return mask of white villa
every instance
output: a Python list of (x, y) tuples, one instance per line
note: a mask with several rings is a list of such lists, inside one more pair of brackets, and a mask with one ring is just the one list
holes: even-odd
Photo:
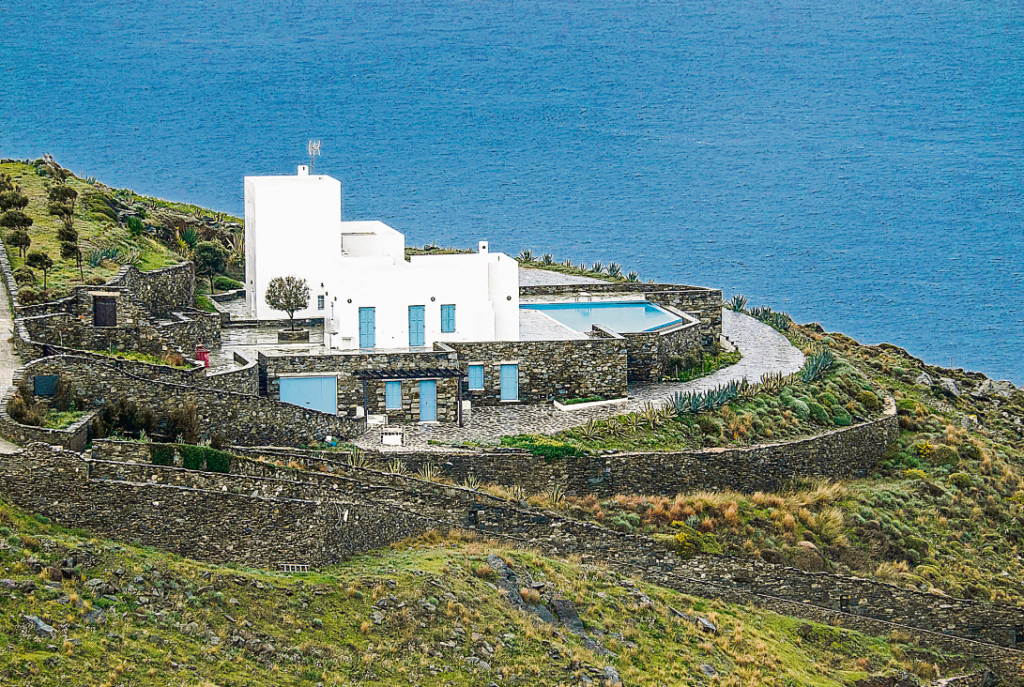
[(504, 253), (490, 253), (484, 241), (475, 254), (413, 256), (406, 261), (404, 235), (380, 221), (341, 221), (341, 182), (327, 175), (311, 175), (303, 164), (295, 176), (248, 176), (244, 178), (245, 206), (246, 292), (248, 309), (257, 320), (282, 317), (265, 303), (265, 292), (272, 278), (291, 275), (306, 279), (311, 289), (310, 307), (294, 314), (299, 318), (324, 318), (325, 344), (330, 349), (400, 349), (432, 347), (434, 343), (504, 341), (519, 341), (519, 286), (517, 261)]

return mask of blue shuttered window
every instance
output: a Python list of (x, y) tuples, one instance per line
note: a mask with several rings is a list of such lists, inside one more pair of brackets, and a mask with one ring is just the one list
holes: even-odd
[(484, 374), (483, 365), (468, 365), (468, 386), (469, 390), (483, 390), (484, 386)]
[(387, 410), (400, 410), (402, 407), (402, 402), (401, 381), (389, 381), (385, 383), (385, 406)]
[(425, 306), (409, 306), (409, 347), (420, 347), (425, 345)]
[(500, 373), (501, 401), (515, 401), (519, 399), (518, 390), (518, 365), (514, 364), (502, 364)]
[(454, 303), (449, 305), (441, 305), (441, 329), (442, 333), (450, 333), (455, 332), (456, 328), (455, 317), (455, 307)]
[(371, 348), (375, 347), (375, 308), (369, 307), (359, 308), (359, 348)]

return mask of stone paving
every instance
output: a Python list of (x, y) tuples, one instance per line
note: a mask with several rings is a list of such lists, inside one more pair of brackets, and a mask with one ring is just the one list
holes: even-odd
[(555, 271), (536, 268), (519, 268), (519, 286), (526, 286), (581, 284), (606, 284), (606, 281), (594, 278), (565, 274)]
[(756, 382), (767, 372), (794, 373), (804, 365), (804, 356), (786, 337), (767, 325), (749, 316), (725, 309), (723, 313), (723, 333), (744, 355), (740, 362), (706, 377), (686, 383), (651, 383), (630, 385), (628, 403), (571, 411), (560, 411), (552, 405), (529, 405), (474, 408), (463, 428), (446, 425), (405, 425), (405, 445), (401, 447), (381, 447), (379, 430), (372, 430), (354, 442), (364, 448), (386, 451), (407, 449), (448, 451), (452, 449), (427, 444), (431, 440), (457, 444), (466, 442), (494, 443), (502, 436), (524, 433), (551, 434), (585, 424), (590, 420), (599, 420), (643, 409), (648, 403), (661, 408), (676, 392), (701, 391), (746, 378), (749, 382)]
[[(0, 335), (2, 339), (0, 343), (0, 393), (5, 393), (12, 384), (14, 370), (21, 366), (21, 362), (15, 354), (14, 346), (10, 339), (13, 335), (13, 322), (11, 314), (10, 305), (5, 293), (0, 293)], [(3, 439), (0, 439), (0, 454), (12, 453), (21, 449), (19, 447)]]

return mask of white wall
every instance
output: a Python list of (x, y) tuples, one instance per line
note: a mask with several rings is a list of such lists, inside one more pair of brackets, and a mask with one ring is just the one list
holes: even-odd
[[(309, 308), (296, 312), (295, 317), (324, 317), (327, 331), (338, 332), (330, 338), (334, 348), (358, 347), (358, 308), (375, 307), (376, 349), (408, 348), (408, 306), (423, 305), (425, 314), (425, 345), (450, 341), (519, 340), (518, 263), (503, 253), (486, 253), (404, 257), (404, 235), (380, 222), (340, 222), (341, 187), (338, 181), (324, 176), (300, 176), (290, 177), (246, 177), (246, 282), (249, 307), (257, 319), (279, 319), (287, 315), (270, 309), (263, 300), (267, 286), (274, 277), (292, 275), (307, 279), (311, 293)], [(441, 333), (441, 305), (456, 305), (456, 331)], [(318, 310), (318, 294), (325, 297), (325, 309)]]

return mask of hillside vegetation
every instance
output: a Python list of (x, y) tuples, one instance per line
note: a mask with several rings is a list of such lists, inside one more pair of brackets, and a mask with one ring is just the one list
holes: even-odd
[(845, 685), (870, 673), (908, 670), (927, 677), (973, 669), (968, 661), (915, 647), (909, 635), (882, 639), (781, 617), (767, 612), (698, 599), (624, 578), (603, 568), (515, 550), (459, 533), (428, 535), (313, 574), (293, 575), (199, 564), (150, 549), (91, 539), (86, 532), (66, 530), (0, 502), (0, 605), (0, 682), (6, 685), (361, 685), (559, 685), (606, 684)]

